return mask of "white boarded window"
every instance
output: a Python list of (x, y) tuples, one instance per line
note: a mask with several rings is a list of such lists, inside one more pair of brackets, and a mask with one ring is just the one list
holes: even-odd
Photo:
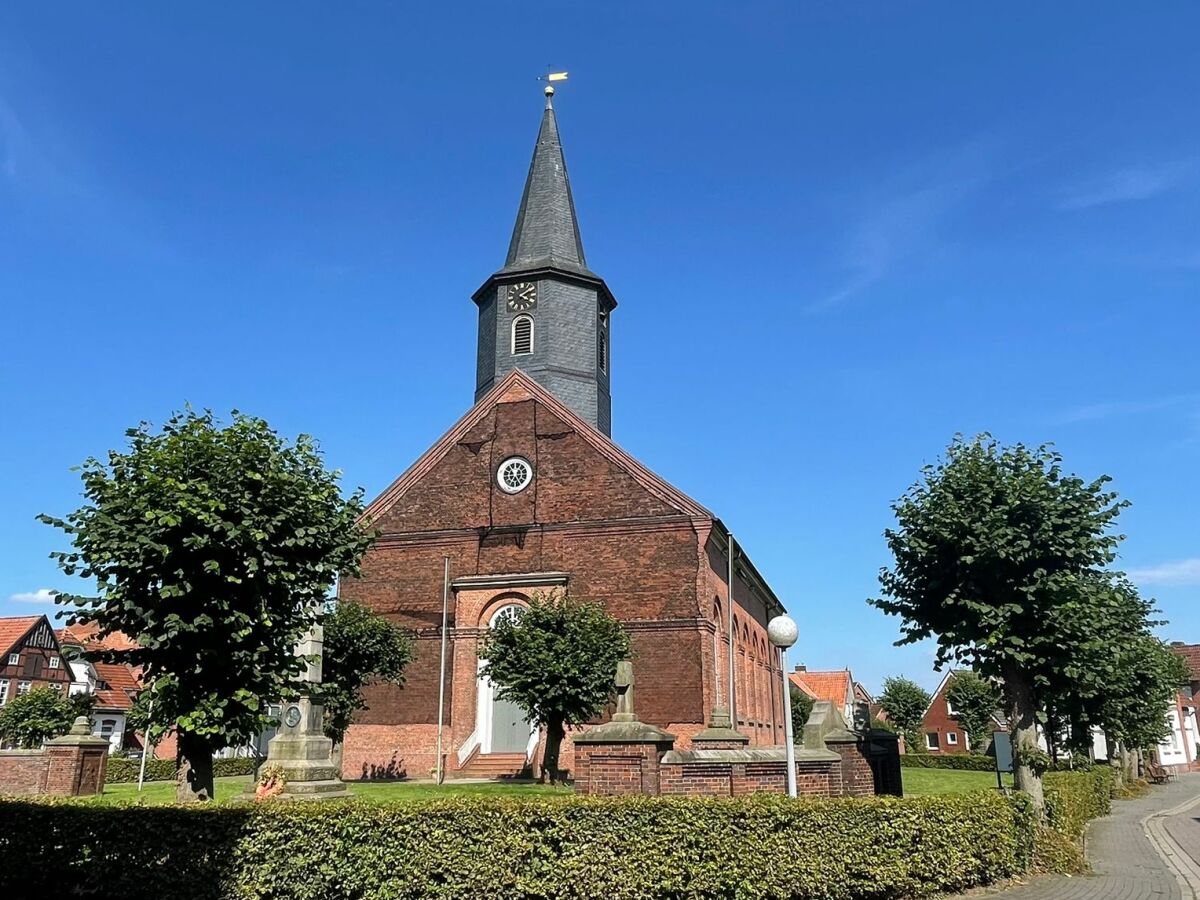
[(533, 350), (533, 321), (531, 317), (523, 315), (515, 318), (512, 325), (512, 355), (518, 355), (532, 354)]

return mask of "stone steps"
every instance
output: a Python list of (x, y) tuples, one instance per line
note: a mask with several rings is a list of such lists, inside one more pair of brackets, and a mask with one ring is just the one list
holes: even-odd
[(468, 760), (467, 764), (456, 773), (456, 777), (481, 778), (496, 778), (519, 776), (526, 765), (526, 756), (522, 753), (493, 753), (491, 754), (477, 754)]

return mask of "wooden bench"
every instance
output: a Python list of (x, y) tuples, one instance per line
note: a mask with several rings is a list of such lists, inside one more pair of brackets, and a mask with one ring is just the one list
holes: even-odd
[(1177, 775), (1172, 769), (1164, 767), (1156, 763), (1150, 763), (1147, 767), (1147, 776), (1152, 783), (1159, 784), (1165, 783)]

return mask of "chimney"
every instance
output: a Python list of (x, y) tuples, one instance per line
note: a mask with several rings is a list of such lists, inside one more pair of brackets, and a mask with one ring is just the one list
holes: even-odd
[(807, 670), (806, 665), (801, 665), (797, 664), (795, 667), (794, 671), (798, 673), (806, 672)]
[(1185, 641), (1173, 641), (1169, 643), (1171, 647), (1181, 647), (1186, 646)]

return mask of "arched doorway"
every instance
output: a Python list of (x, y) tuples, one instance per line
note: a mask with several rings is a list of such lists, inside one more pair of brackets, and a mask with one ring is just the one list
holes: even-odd
[[(480, 739), (480, 753), (526, 753), (533, 729), (521, 708), (511, 701), (498, 698), (494, 687), (486, 676), (479, 675), (478, 714), (477, 728)], [(513, 603), (498, 608), (488, 621), (489, 628), (505, 617), (518, 617), (525, 611), (523, 606)]]

